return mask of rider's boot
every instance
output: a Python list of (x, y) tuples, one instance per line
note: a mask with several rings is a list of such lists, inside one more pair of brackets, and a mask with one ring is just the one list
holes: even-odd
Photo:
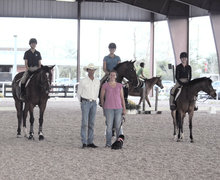
[(176, 106), (174, 102), (174, 95), (172, 94), (170, 94), (170, 110), (172, 111), (176, 110)]
[(21, 91), (20, 98), (23, 102), (25, 99), (25, 84), (21, 83)]

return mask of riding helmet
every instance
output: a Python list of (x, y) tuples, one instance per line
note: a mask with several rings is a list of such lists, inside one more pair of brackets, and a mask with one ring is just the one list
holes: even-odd
[(143, 62), (141, 62), (140, 65), (142, 67), (144, 67), (145, 63)]
[(186, 52), (182, 52), (180, 55), (180, 58), (188, 58), (188, 54)]
[(37, 45), (37, 40), (35, 38), (31, 38), (29, 41), (29, 45), (31, 45), (31, 43), (36, 43)]
[(110, 43), (108, 47), (110, 49), (116, 49), (116, 44), (114, 43)]

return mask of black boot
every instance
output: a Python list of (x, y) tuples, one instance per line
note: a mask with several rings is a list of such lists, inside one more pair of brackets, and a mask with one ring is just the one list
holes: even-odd
[(20, 99), (23, 101), (25, 98), (25, 84), (21, 83), (21, 90)]

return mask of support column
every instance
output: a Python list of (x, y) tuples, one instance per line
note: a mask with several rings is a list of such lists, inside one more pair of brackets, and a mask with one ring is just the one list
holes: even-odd
[(155, 71), (154, 67), (155, 69), (154, 60), (154, 15), (155, 14), (151, 13), (150, 28), (150, 77), (154, 77), (155, 75)]
[(77, 82), (79, 82), (80, 78), (80, 30), (81, 32), (80, 28), (81, 14), (81, 6), (82, 0), (78, 0), (78, 17), (77, 32)]
[(210, 15), (210, 19), (213, 33), (215, 44), (217, 56), (218, 66), (219, 78), (220, 76), (220, 22), (219, 24), (220, 16), (220, 12), (211, 12)]
[(189, 21), (188, 17), (168, 17), (168, 23), (171, 39), (174, 53), (175, 61), (175, 65), (177, 65), (181, 62), (179, 57), (180, 53), (184, 51), (188, 53), (189, 55)]
[[(154, 55), (154, 31), (155, 33), (154, 28), (154, 15), (155, 14), (151, 13), (150, 28), (150, 77), (154, 77), (156, 73), (155, 74), (155, 70)], [(153, 96), (153, 89), (150, 93), (150, 96)]]

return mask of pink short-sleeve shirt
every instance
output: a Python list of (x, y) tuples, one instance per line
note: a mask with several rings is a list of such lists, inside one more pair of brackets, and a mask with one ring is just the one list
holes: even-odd
[(120, 94), (120, 92), (122, 88), (122, 84), (120, 83), (116, 83), (116, 86), (114, 88), (112, 87), (107, 83), (106, 83), (102, 85), (102, 88), (106, 89), (105, 90), (105, 96), (104, 109), (122, 109), (122, 102)]

